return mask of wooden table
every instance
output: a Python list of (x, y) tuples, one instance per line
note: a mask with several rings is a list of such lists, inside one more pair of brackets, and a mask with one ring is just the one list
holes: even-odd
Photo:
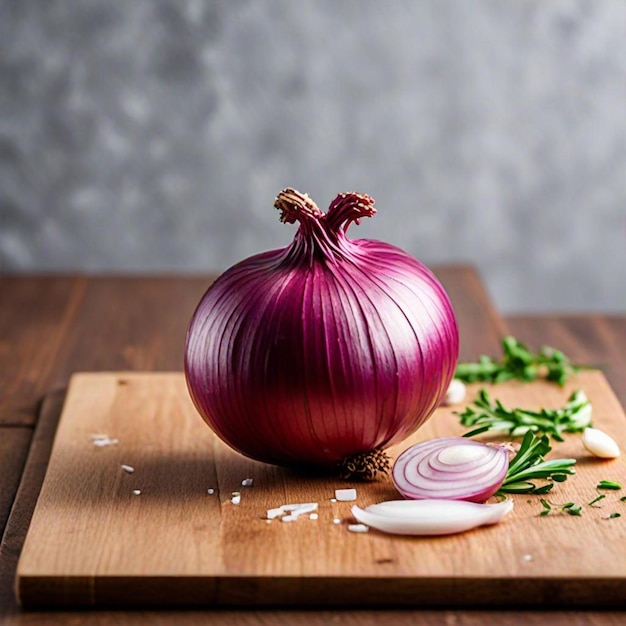
[[(395, 624), (542, 624), (546, 623), (621, 624), (626, 616), (615, 612), (524, 612), (453, 611), (266, 610), (252, 611), (113, 612), (107, 611), (62, 613), (22, 612), (15, 601), (12, 588), (15, 568), (45, 471), (68, 380), (74, 371), (114, 370), (167, 371), (182, 369), (184, 336), (188, 319), (210, 280), (208, 276), (0, 276), (0, 534), (0, 624), (182, 624), (204, 622), (241, 625), (280, 624), (291, 625), (346, 624), (373, 625), (383, 621)], [(622, 404), (626, 405), (626, 316), (579, 315), (573, 316), (513, 316), (503, 319), (497, 314), (476, 272), (470, 267), (459, 266), (434, 268), (449, 292), (457, 311), (462, 339), (461, 360), (475, 359), (480, 353), (500, 354), (499, 340), (504, 334), (512, 333), (535, 348), (542, 344), (556, 345), (576, 361), (601, 366)]]

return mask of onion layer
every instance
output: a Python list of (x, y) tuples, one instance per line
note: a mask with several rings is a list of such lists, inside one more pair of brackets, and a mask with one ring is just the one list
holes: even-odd
[(484, 502), (498, 490), (505, 478), (509, 464), (509, 453), (503, 446), (493, 446), (461, 437), (445, 437), (418, 443), (405, 450), (397, 459), (392, 470), (392, 478), (395, 486), (405, 498), (417, 500), (426, 499), (464, 500), (477, 503)]
[(496, 524), (513, 509), (513, 501), (509, 499), (495, 504), (478, 504), (470, 502), (435, 499), (414, 501), (390, 501), (372, 505), (364, 509), (352, 506), (352, 515), (360, 522), (381, 531), (393, 534), (426, 536), (454, 534), (467, 531), (480, 526)]
[(455, 316), (448, 296), (434, 275), (420, 262), (396, 247), (374, 240), (349, 240), (345, 233), (351, 223), (375, 214), (373, 198), (355, 193), (339, 194), (325, 215), (308, 196), (288, 188), (278, 195), (275, 205), (283, 222), (300, 224), (291, 246), (255, 255), (228, 269), (207, 291), (196, 309), (188, 329), (184, 367), (190, 394), (200, 414), (219, 437), (236, 450), (257, 460), (284, 465), (333, 465), (349, 457), (371, 452), (401, 440), (420, 427), (442, 401), (457, 364), (459, 341)]

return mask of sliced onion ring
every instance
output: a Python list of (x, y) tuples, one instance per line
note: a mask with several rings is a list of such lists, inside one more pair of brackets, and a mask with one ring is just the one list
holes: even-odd
[(471, 502), (482, 503), (495, 494), (505, 479), (509, 464), (509, 454), (505, 447), (498, 445), (489, 445), (461, 437), (444, 437), (417, 443), (406, 450), (397, 458), (392, 471), (392, 478), (395, 486), (405, 498), (414, 500), (429, 499), (462, 500)]

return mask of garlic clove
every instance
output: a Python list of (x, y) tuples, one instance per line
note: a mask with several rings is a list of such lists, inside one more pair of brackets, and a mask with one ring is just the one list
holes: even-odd
[(496, 524), (513, 509), (513, 501), (509, 499), (495, 504), (477, 504), (471, 502), (433, 499), (431, 500), (408, 500), (384, 502), (362, 509), (357, 506), (352, 506), (352, 513), (357, 521), (380, 531), (392, 534), (424, 536), (445, 535), (464, 532), (480, 526)]
[(453, 378), (450, 383), (443, 401), (443, 405), (447, 406), (459, 404), (463, 401), (466, 395), (466, 388), (465, 384), (461, 381)]
[(600, 458), (610, 459), (620, 457), (620, 448), (613, 438), (604, 432), (596, 428), (588, 427), (583, 431), (582, 442), (585, 448), (592, 454)]

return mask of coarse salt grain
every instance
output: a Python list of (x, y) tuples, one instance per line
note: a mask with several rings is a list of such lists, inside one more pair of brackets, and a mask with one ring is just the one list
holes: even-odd
[(244, 487), (249, 487), (253, 486), (253, 479), (251, 478), (244, 478), (246, 479), (242, 480), (241, 485)]
[(141, 495), (141, 490), (137, 489), (134, 489), (132, 492), (132, 494), (136, 496)]
[(357, 498), (357, 493), (356, 489), (352, 488), (346, 489), (339, 489), (335, 490), (335, 495), (336, 501), (346, 502), (349, 501), (355, 501)]
[(122, 470), (127, 473), (131, 474), (135, 471), (134, 467), (133, 467), (129, 465), (122, 464), (121, 467)]
[(213, 495), (215, 492), (216, 491), (212, 488), (208, 488), (207, 491), (207, 492), (209, 495)]
[(365, 533), (369, 531), (369, 527), (363, 524), (352, 524), (348, 525), (348, 527), (349, 532), (360, 533)]
[(267, 519), (271, 520), (282, 516), (283, 521), (294, 521), (301, 515), (309, 514), (317, 510), (318, 506), (318, 503), (301, 503), (299, 504), (287, 504), (280, 507), (269, 509), (267, 510), (266, 515)]
[(339, 518), (334, 518), (333, 520), (333, 524), (337, 525), (341, 524), (341, 519)]
[(312, 520), (317, 520), (318, 518), (318, 514), (316, 513), (312, 513), (309, 515), (309, 519)]
[(106, 434), (91, 434), (90, 437), (94, 446), (99, 447), (104, 447), (113, 445), (117, 445), (120, 441), (117, 439), (111, 438)]
[(331, 498), (330, 501), (332, 503), (336, 503), (337, 501), (337, 499), (335, 498)]
[(523, 560), (527, 562), (529, 562), (533, 560), (533, 556), (530, 554), (527, 554), (523, 555)]
[(231, 503), (234, 505), (239, 505), (241, 501), (241, 496), (239, 492), (233, 492), (232, 495), (231, 499)]

